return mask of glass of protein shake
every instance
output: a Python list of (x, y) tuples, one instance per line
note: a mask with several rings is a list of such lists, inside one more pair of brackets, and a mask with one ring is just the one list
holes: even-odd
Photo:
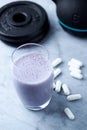
[(48, 54), (48, 52), (45, 47), (39, 44), (32, 43), (28, 43), (20, 46), (14, 51), (12, 55), (13, 69), (13, 76), (15, 87), (20, 98), (26, 108), (32, 110), (40, 110), (46, 107), (49, 103), (51, 99), (52, 95), (53, 76), (53, 69), (50, 62)]

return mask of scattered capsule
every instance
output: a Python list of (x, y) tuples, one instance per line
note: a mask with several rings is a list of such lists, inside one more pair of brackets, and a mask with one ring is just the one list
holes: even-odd
[(82, 71), (78, 68), (72, 67), (69, 67), (69, 71), (74, 72), (80, 73), (81, 75)]
[(68, 64), (69, 66), (77, 69), (80, 69), (81, 66), (72, 62), (69, 61)]
[(58, 77), (62, 72), (61, 69), (57, 68), (59, 69), (55, 69), (54, 72), (54, 78)]
[(79, 60), (73, 58), (72, 57), (71, 62), (80, 66), (83, 66), (83, 63)]
[(61, 63), (62, 63), (62, 59), (61, 58), (57, 58), (52, 62), (52, 66), (55, 67)]
[(69, 95), (70, 93), (70, 91), (67, 85), (65, 84), (63, 84), (62, 87), (63, 91), (65, 95)]
[(67, 95), (67, 100), (70, 101), (78, 100), (82, 98), (81, 94), (73, 94), (68, 96)]
[(62, 83), (59, 79), (56, 83), (56, 87), (55, 90), (56, 92), (60, 92), (62, 87)]
[(54, 84), (53, 82), (53, 88), (55, 91), (56, 86), (55, 82)]
[(77, 72), (71, 72), (70, 75), (74, 78), (79, 79), (83, 79), (83, 75)]
[(64, 109), (64, 111), (67, 116), (70, 120), (74, 120), (75, 118), (75, 117), (71, 110), (67, 107), (67, 108)]

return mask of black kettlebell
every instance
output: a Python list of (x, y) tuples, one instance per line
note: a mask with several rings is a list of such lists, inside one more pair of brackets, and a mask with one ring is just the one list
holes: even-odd
[(57, 9), (56, 8), (58, 19), (59, 24), (67, 31), (73, 34), (80, 36), (87, 36), (87, 0), (52, 0), (55, 2)]

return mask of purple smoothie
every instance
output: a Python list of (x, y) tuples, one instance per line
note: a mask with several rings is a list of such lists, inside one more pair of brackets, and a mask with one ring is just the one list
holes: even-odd
[(15, 61), (15, 64), (13, 69), (15, 85), (18, 93), (22, 101), (26, 107), (37, 107), (41, 106), (47, 102), (50, 101), (52, 95), (52, 91), (53, 75), (53, 70), (51, 64), (48, 60), (47, 58), (42, 55), (38, 53), (31, 53), (21, 57)]

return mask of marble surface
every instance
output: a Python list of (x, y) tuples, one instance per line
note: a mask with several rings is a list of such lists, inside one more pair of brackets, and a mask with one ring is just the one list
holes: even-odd
[[(59, 65), (62, 70), (62, 74), (59, 78), (62, 82), (67, 84), (70, 88), (73, 94), (74, 93), (79, 93), (82, 95), (82, 99), (78, 101), (73, 102), (69, 102), (66, 100), (66, 96), (63, 95), (63, 93), (59, 94), (53, 91), (53, 95), (51, 103), (47, 106), (44, 110), (36, 112), (30, 111), (25, 109), (21, 103), (15, 90), (15, 87), (12, 80), (12, 70), (11, 55), (13, 51), (15, 48), (7, 45), (1, 41), (0, 42), (0, 130), (87, 130), (87, 39), (79, 38), (73, 36), (67, 33), (58, 25), (57, 20), (56, 11), (55, 13), (56, 8), (54, 3), (50, 0), (32, 0), (44, 7), (46, 9), (49, 19), (51, 28), (49, 33), (46, 38), (42, 41), (42, 44), (47, 48), (49, 52), (50, 58), (52, 60), (57, 57), (61, 57), (63, 60), (63, 64)], [(67, 63), (72, 57), (76, 58), (80, 60), (84, 63), (84, 67), (82, 69), (83, 74), (85, 79), (81, 80), (77, 80), (73, 78), (69, 75), (69, 72)], [(66, 116), (63, 111), (66, 106), (67, 108), (67, 106), (72, 110), (76, 117), (74, 121), (69, 120)], [(7, 3), (12, 1), (10, 0), (0, 0), (0, 6), (2, 6)]]

